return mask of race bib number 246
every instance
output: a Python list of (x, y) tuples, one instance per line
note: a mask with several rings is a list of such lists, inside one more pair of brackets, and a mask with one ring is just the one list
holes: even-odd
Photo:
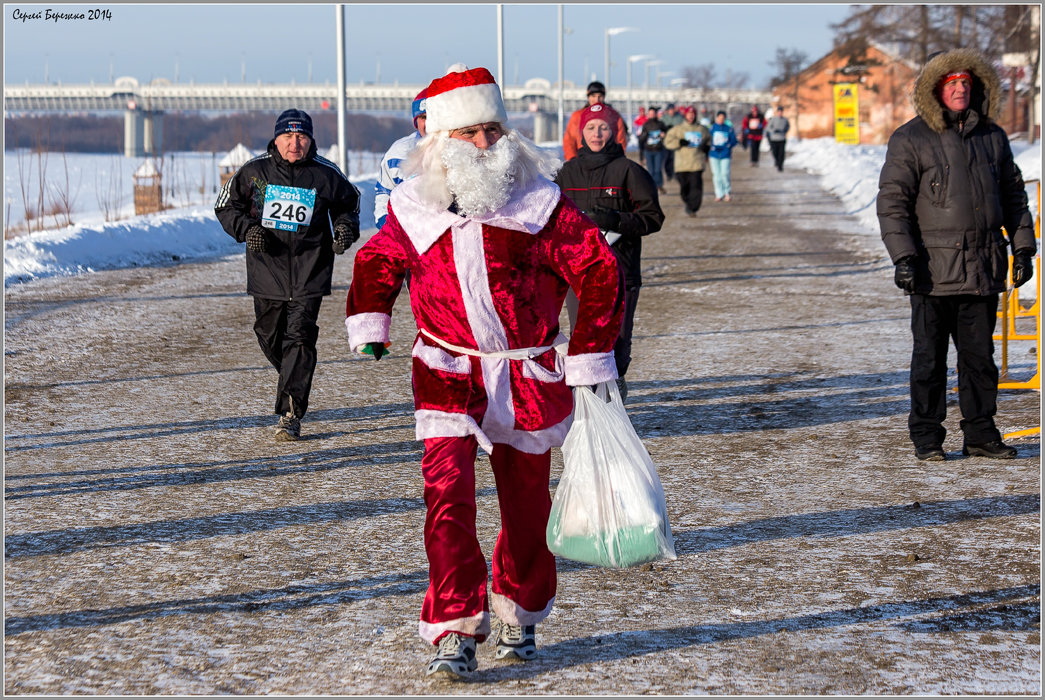
[(269, 228), (288, 231), (297, 231), (300, 226), (308, 226), (311, 221), (315, 205), (316, 190), (291, 187), (270, 184), (266, 187), (262, 219), (262, 225)]

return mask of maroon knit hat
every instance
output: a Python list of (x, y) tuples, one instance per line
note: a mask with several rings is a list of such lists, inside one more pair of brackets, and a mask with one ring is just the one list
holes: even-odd
[(579, 126), (582, 132), (587, 123), (596, 119), (606, 122), (610, 127), (615, 129), (620, 117), (618, 113), (611, 107), (603, 103), (598, 103), (587, 107), (581, 113)]

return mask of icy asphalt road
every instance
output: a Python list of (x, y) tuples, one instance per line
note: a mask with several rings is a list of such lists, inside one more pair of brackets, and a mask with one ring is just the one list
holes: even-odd
[[(946, 463), (917, 463), (906, 438), (908, 311), (875, 235), (862, 232), (810, 175), (751, 166), (738, 150), (733, 203), (706, 202), (695, 220), (684, 217), (676, 183), (668, 184), (666, 229), (647, 240), (628, 409), (665, 483), (678, 560), (616, 572), (561, 561), (556, 610), (538, 630), (540, 657), (526, 664), (499, 663), (485, 644), (474, 683), (433, 685), (421, 675), (431, 652), (415, 635), (427, 570), (421, 539), (424, 511), (411, 409), (408, 352), (414, 330), (404, 302), (394, 325), (392, 356), (376, 364), (347, 355), (342, 320), (351, 260), (338, 259), (335, 293), (322, 308), (319, 368), (304, 441), (272, 442), (274, 374), (256, 346), (241, 257), (172, 267), (105, 272), (13, 286), (5, 295), (5, 694), (1040, 694), (1040, 438), (1020, 438), (1017, 461), (962, 458), (956, 401), (952, 398)], [(1040, 394), (1006, 390), (1000, 398), (999, 425), (1004, 433), (1040, 424)], [(489, 554), (497, 529), (497, 506), (487, 462), (479, 467), (480, 537)], [(1034, 372), (1029, 342), (1010, 347), (1010, 369), (1021, 378)]]

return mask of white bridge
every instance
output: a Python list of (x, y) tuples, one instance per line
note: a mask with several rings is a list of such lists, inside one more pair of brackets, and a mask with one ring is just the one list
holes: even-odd
[[(227, 112), (259, 111), (276, 113), (290, 107), (312, 112), (337, 109), (337, 86), (325, 83), (255, 84), (215, 84), (173, 83), (161, 78), (144, 85), (132, 77), (122, 77), (109, 84), (4, 84), (4, 117), (36, 113), (124, 112), (125, 116), (125, 155), (135, 157), (157, 151), (162, 133), (162, 113), (171, 111)], [(752, 103), (767, 105), (772, 94), (761, 90), (706, 88), (625, 87), (610, 86), (608, 100), (621, 114), (647, 104), (703, 104), (710, 110), (725, 109), (732, 115), (739, 110), (744, 114)], [(534, 77), (520, 86), (504, 86), (502, 91), (508, 113), (531, 113), (534, 118), (534, 138), (539, 141), (548, 140), (558, 134), (559, 86), (544, 79)], [(359, 84), (346, 86), (345, 107), (350, 111), (409, 113), (412, 100), (426, 85), (389, 85)], [(566, 82), (561, 92), (565, 116), (587, 104), (585, 88)]]

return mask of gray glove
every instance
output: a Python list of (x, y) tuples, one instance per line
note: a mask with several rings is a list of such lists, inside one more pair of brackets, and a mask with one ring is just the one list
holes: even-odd
[(256, 224), (249, 227), (246, 234), (246, 248), (254, 252), (263, 253), (267, 252), (269, 235), (265, 228)]
[(344, 253), (354, 243), (358, 240), (359, 236), (358, 229), (352, 227), (346, 223), (339, 223), (334, 226), (332, 247), (335, 254), (339, 255)]

